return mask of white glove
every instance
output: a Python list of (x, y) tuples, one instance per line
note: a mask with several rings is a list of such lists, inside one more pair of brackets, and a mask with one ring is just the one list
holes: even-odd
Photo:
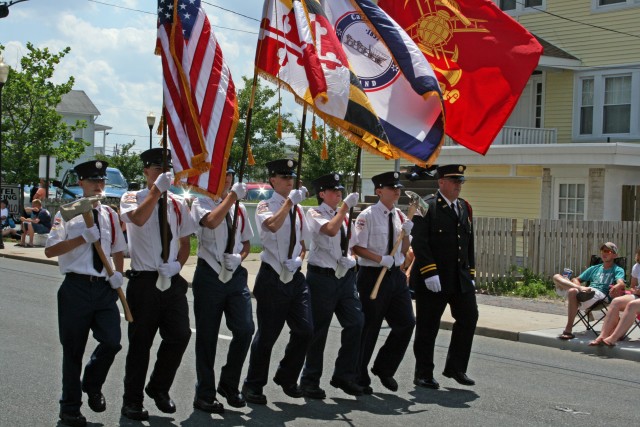
[(123, 274), (117, 271), (114, 271), (112, 276), (109, 277), (108, 280), (112, 289), (116, 289), (120, 288), (123, 284)]
[(410, 235), (412, 229), (414, 224), (413, 223), (411, 220), (407, 219), (402, 224), (402, 229), (405, 233), (406, 236)]
[(437, 275), (425, 279), (424, 281), (427, 288), (429, 290), (433, 292), (440, 292), (441, 290), (441, 285), (440, 280), (438, 275)]
[(474, 287), (475, 287), (475, 280), (473, 279), (472, 278), (471, 282)]
[(382, 267), (391, 268), (393, 267), (394, 263), (394, 258), (390, 255), (384, 255), (379, 263)]
[(237, 182), (239, 183), (235, 183), (231, 188), (231, 191), (235, 193), (237, 197), (238, 200), (244, 199), (246, 195), (247, 190), (247, 186), (245, 183)]
[(343, 255), (338, 261), (338, 262), (344, 269), (348, 270), (356, 266), (356, 261), (354, 257), (350, 256), (344, 257)]
[(154, 184), (158, 189), (161, 193), (162, 193), (166, 192), (169, 188), (173, 179), (172, 174), (171, 172), (165, 172), (161, 174), (160, 174), (155, 181)]
[(350, 193), (343, 201), (350, 209), (354, 207), (358, 204), (359, 200), (359, 193), (355, 192), (354, 193)]
[(304, 200), (305, 200), (306, 196), (306, 188), (304, 187), (299, 188), (301, 189), (297, 189), (291, 190), (291, 191), (288, 197), (292, 202), (295, 206)]
[(89, 228), (84, 231), (83, 230), (82, 236), (86, 242), (91, 244), (92, 243), (100, 239), (100, 233), (96, 225), (95, 224), (90, 228)]
[(163, 263), (158, 267), (158, 271), (160, 275), (167, 277), (172, 277), (176, 275), (180, 272), (182, 265), (177, 261), (167, 263)]
[(293, 259), (288, 259), (284, 262), (285, 268), (286, 266), (287, 270), (293, 273), (297, 271), (301, 266), (302, 264), (302, 259), (299, 257), (297, 257)]
[(224, 253), (223, 256), (223, 262), (224, 266), (227, 270), (234, 271), (235, 271), (237, 267), (241, 264), (242, 260), (242, 256), (239, 254), (234, 254)]

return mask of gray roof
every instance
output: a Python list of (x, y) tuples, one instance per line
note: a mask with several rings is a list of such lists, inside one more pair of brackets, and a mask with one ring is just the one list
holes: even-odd
[(100, 115), (99, 111), (83, 90), (72, 90), (63, 96), (61, 102), (57, 105), (56, 110), (59, 113), (63, 113), (82, 114), (96, 116)]
[(580, 59), (576, 57), (549, 42), (534, 34), (534, 36), (537, 40), (543, 47), (543, 55), (557, 58), (577, 60)]

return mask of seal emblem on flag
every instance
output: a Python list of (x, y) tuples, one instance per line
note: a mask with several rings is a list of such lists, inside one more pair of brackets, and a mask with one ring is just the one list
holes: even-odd
[(354, 69), (366, 71), (358, 74), (359, 79), (365, 92), (375, 91), (386, 87), (394, 82), (399, 74), (399, 70), (386, 46), (369, 28), (363, 21), (361, 15), (355, 11), (345, 14), (337, 20), (335, 27), (336, 33), (345, 50)]

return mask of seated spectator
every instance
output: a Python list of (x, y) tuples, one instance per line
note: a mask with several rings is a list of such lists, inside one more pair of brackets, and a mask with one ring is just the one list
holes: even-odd
[[(32, 201), (31, 218), (21, 217), (22, 227), (22, 233), (21, 242), (16, 246), (33, 247), (34, 234), (48, 234), (51, 229), (51, 215), (47, 210), (43, 208), (40, 199), (35, 199)], [(29, 238), (30, 243), (27, 243), (27, 235)]]
[(640, 248), (635, 254), (635, 263), (632, 269), (631, 276), (631, 293), (615, 298), (609, 306), (603, 324), (602, 330), (599, 336), (588, 344), (592, 346), (604, 344), (608, 346), (615, 346), (617, 341), (619, 341), (633, 324), (634, 320), (640, 313), (640, 288), (638, 284), (638, 277), (640, 273)]
[(0, 200), (0, 229), (3, 229), (8, 226), (8, 220), (9, 216), (8, 205), (7, 201), (5, 199), (1, 199), (3, 200)]
[(33, 197), (32, 202), (37, 199), (41, 201), (45, 199), (46, 197), (46, 185), (44, 179), (40, 179), (40, 181), (37, 189)]
[[(568, 304), (568, 317), (566, 326), (559, 338), (565, 340), (576, 338), (572, 331), (573, 325), (579, 308), (585, 310), (609, 296), (609, 293), (613, 297), (624, 293), (625, 286), (623, 269), (614, 263), (618, 253), (618, 248), (613, 242), (607, 242), (602, 245), (600, 250), (603, 263), (592, 266), (585, 270), (580, 276), (569, 279), (559, 274), (552, 276), (558, 294), (566, 297)], [(589, 282), (589, 286), (582, 286), (583, 282)]]

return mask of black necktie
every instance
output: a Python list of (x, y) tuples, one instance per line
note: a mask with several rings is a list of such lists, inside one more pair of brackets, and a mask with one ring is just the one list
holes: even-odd
[(457, 218), (458, 216), (458, 214), (455, 207), (455, 203), (453, 201), (451, 204), (451, 208), (454, 213), (456, 216)]
[(289, 245), (288, 258), (291, 258), (292, 256), (296, 241), (296, 233), (295, 229), (296, 221), (295, 215), (296, 211), (296, 207), (295, 204), (292, 210), (291, 210), (289, 215), (290, 217), (290, 240)]
[[(159, 228), (161, 239), (161, 256), (163, 261), (168, 260), (169, 253), (170, 249), (170, 243), (172, 239), (172, 233), (169, 225), (167, 223), (167, 233), (166, 237), (167, 241), (165, 243), (165, 235), (162, 230), (164, 221), (167, 214), (167, 208), (164, 197), (161, 197), (158, 202), (158, 214)], [(166, 247), (167, 253), (164, 252)]]
[(393, 251), (394, 241), (394, 233), (393, 216), (393, 212), (392, 210), (389, 214), (388, 229), (388, 241), (387, 250), (388, 254), (393, 256), (392, 251)]
[[(346, 253), (348, 242), (343, 224), (341, 224), (340, 229), (340, 240), (341, 252)], [(337, 211), (335, 214), (337, 215)]]
[[(99, 273), (101, 273), (104, 267), (103, 263), (94, 244), (91, 244), (93, 259), (93, 266), (95, 270)], [(100, 227), (98, 217), (98, 212), (97, 208), (92, 210), (93, 215), (94, 223), (98, 229), (100, 235)], [(100, 244), (100, 238), (97, 243)]]

